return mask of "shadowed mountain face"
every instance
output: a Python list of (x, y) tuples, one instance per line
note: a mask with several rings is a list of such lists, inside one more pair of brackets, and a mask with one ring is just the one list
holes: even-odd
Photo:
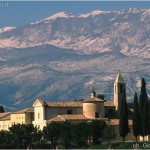
[(135, 90), (140, 91), (140, 81), (143, 76), (146, 79), (148, 92), (150, 91), (150, 78), (149, 74), (150, 58), (149, 32), (150, 28), (149, 24), (150, 16), (150, 10), (148, 9), (141, 10), (133, 9), (110, 12), (95, 11), (88, 14), (76, 15), (64, 13), (59, 13), (40, 21), (26, 25), (25, 26), (4, 31), (0, 33), (0, 103), (4, 105), (9, 110), (17, 109), (31, 106), (37, 96), (44, 100), (55, 101), (73, 100), (88, 97), (92, 87), (94, 84), (97, 94), (104, 93), (106, 98), (107, 99), (113, 99), (113, 84), (119, 70), (127, 84), (127, 100), (132, 101)]
[(126, 56), (120, 53), (116, 52), (105, 52), (100, 54), (86, 55), (81, 55), (76, 53), (76, 51), (69, 49), (62, 49), (48, 45), (35, 47), (22, 49), (1, 49), (0, 52), (1, 59), (0, 64), (0, 103), (8, 107), (15, 108), (19, 108), (30, 107), (36, 98), (39, 97), (45, 100), (54, 101), (58, 100), (59, 101), (79, 99), (88, 97), (90, 93), (92, 87), (94, 84), (97, 93), (104, 93), (107, 99), (113, 99), (113, 84), (117, 74), (119, 71), (124, 73), (122, 74), (127, 84), (127, 92), (128, 100), (133, 98), (134, 91), (140, 89), (140, 78), (144, 76), (149, 84), (149, 69), (150, 63), (149, 59), (143, 59), (135, 57)]

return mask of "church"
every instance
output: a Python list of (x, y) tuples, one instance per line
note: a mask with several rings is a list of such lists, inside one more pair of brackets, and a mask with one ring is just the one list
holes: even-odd
[[(82, 101), (74, 101), (52, 102), (46, 102), (40, 99), (36, 99), (34, 103), (32, 108), (25, 108), (25, 109), (14, 112), (10, 112), (0, 113), (0, 130), (9, 130), (9, 126), (10, 127), (14, 124), (20, 123), (21, 124), (32, 124), (38, 128), (40, 130), (42, 130), (44, 126), (52, 122), (58, 122), (69, 121), (73, 123), (78, 122), (84, 121), (89, 122), (95, 119), (100, 120), (104, 120), (108, 125), (112, 125), (114, 127), (115, 135), (115, 139), (113, 140), (117, 140), (121, 139), (120, 135), (119, 134), (119, 121), (116, 116), (117, 111), (119, 107), (123, 94), (123, 91), (126, 90), (126, 84), (120, 73), (119, 73), (116, 78), (114, 84), (114, 100), (104, 100), (96, 97), (96, 93), (94, 89), (94, 87), (92, 90), (90, 94), (89, 98), (85, 99)], [(130, 130), (126, 138), (126, 140), (134, 140), (134, 137), (132, 133), (132, 122), (131, 117), (133, 110), (129, 110), (129, 118), (128, 122)]]

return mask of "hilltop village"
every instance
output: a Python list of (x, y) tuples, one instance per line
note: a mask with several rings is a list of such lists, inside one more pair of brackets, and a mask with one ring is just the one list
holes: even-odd
[[(32, 124), (38, 128), (39, 130), (43, 130), (44, 127), (53, 122), (61, 122), (68, 121), (74, 123), (83, 121), (85, 122), (89, 122), (93, 120), (102, 120), (106, 122), (106, 124), (110, 125), (114, 127), (115, 135), (114, 142), (115, 140), (117, 141), (121, 139), (120, 135), (119, 134), (119, 120), (116, 115), (117, 110), (118, 111), (122, 97), (123, 97), (123, 92), (126, 88), (126, 84), (123, 78), (119, 72), (114, 82), (114, 100), (104, 100), (96, 97), (96, 92), (93, 88), (90, 94), (89, 98), (85, 99), (82, 101), (75, 101), (53, 102), (46, 102), (40, 99), (36, 99), (31, 108), (25, 108), (25, 109), (14, 112), (8, 112), (0, 113), (0, 130), (9, 130), (9, 126), (10, 127), (15, 124)], [(126, 140), (132, 140), (132, 141), (136, 138), (133, 136), (132, 127), (132, 116), (133, 110), (129, 108), (129, 116), (128, 125), (130, 129), (130, 131), (126, 137)], [(148, 141), (148, 136), (147, 139)]]

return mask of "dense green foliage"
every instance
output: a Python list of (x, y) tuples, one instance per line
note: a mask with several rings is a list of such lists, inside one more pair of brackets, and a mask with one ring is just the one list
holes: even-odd
[(105, 95), (103, 94), (99, 94), (98, 93), (97, 98), (99, 98), (103, 100), (105, 99)]
[(110, 126), (106, 126), (103, 131), (103, 136), (104, 140), (105, 140), (109, 143), (111, 142), (109, 141), (115, 137), (115, 133), (114, 129), (112, 125), (108, 125)]
[(139, 136), (140, 132), (140, 121), (139, 110), (138, 97), (136, 92), (135, 91), (134, 100), (134, 106), (133, 121), (133, 126), (132, 127), (134, 136), (135, 136), (137, 142), (137, 136)]
[(60, 129), (61, 131), (60, 135), (59, 139), (60, 137), (60, 142), (64, 147), (66, 149), (71, 148), (72, 136), (73, 129), (72, 128), (72, 124), (69, 122), (62, 122), (64, 123), (60, 123)]
[(53, 123), (48, 124), (46, 128), (45, 126), (43, 129), (44, 138), (48, 141), (51, 141), (52, 148), (54, 148), (55, 150), (57, 143), (57, 142), (60, 136), (60, 125), (57, 123), (53, 122)]
[(65, 122), (59, 123), (53, 122), (47, 125), (47, 127), (44, 127), (43, 131), (39, 130), (31, 124), (30, 125), (18, 124), (14, 124), (11, 128), (10, 126), (10, 131), (0, 131), (0, 148), (11, 148), (15, 149), (15, 148), (19, 149), (26, 148), (49, 148), (53, 149), (58, 148), (85, 148), (89, 145), (87, 144), (91, 142), (95, 144), (99, 143), (104, 139), (105, 141), (105, 138), (103, 138), (104, 134), (104, 130), (107, 126), (105, 122), (105, 121), (96, 120), (88, 123), (86, 122), (81, 122), (75, 123)]
[(29, 147), (33, 144), (31, 143), (38, 143), (40, 140), (42, 136), (42, 132), (41, 134), (40, 131), (36, 130), (38, 129), (32, 126), (34, 125), (31, 124), (27, 125), (21, 124), (23, 125), (19, 124), (16, 124), (9, 128), (12, 139), (12, 141), (11, 139), (12, 144), (16, 146), (16, 148), (22, 148)]
[(119, 121), (119, 133), (123, 140), (124, 143), (124, 140), (127, 135), (129, 131), (128, 124), (128, 108), (126, 100), (126, 94), (125, 89), (123, 95), (121, 102), (120, 108)]
[(148, 98), (146, 90), (146, 83), (144, 78), (142, 78), (141, 92), (139, 104), (140, 118), (140, 135), (143, 136), (143, 138), (144, 140), (144, 135), (145, 136), (149, 134), (149, 123), (148, 119), (149, 121), (148, 110)]
[(90, 124), (90, 126), (91, 130), (90, 128), (91, 134), (93, 141), (94, 144), (98, 144), (100, 141), (102, 137), (104, 128), (105, 128), (106, 124), (106, 122), (97, 120), (93, 120)]
[(80, 122), (80, 123), (73, 125), (73, 131), (74, 129), (73, 134), (73, 140), (74, 146), (73, 147), (79, 148), (86, 147), (88, 139), (90, 135), (90, 129), (87, 122)]
[(3, 113), (4, 111), (4, 107), (0, 105), (0, 113)]
[(134, 109), (134, 102), (130, 102), (128, 103), (127, 104), (129, 109)]

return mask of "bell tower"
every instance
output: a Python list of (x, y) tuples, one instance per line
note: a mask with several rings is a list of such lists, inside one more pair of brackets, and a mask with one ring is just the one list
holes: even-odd
[(118, 110), (118, 107), (120, 107), (120, 105), (123, 95), (124, 89), (126, 92), (126, 83), (125, 83), (123, 78), (122, 77), (120, 73), (119, 72), (114, 83), (114, 105), (116, 110)]

